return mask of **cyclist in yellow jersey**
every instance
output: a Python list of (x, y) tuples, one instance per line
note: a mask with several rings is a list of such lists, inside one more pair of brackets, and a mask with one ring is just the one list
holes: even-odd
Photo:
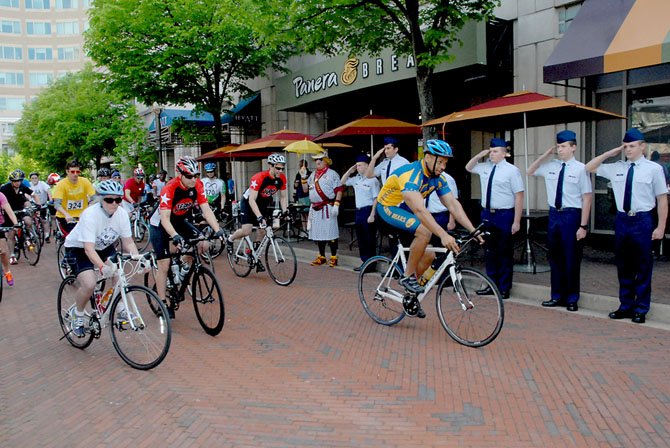
[(90, 198), (95, 195), (95, 189), (89, 180), (80, 176), (81, 172), (81, 166), (78, 161), (72, 160), (66, 166), (66, 177), (59, 181), (53, 189), (52, 194), (54, 205), (57, 211), (56, 216), (59, 224), (65, 236), (76, 226), (76, 221), (84, 210), (88, 207)]
[[(434, 234), (439, 240), (439, 244), (457, 253), (459, 248), (455, 240), (435, 220), (425, 206), (425, 199), (435, 190), (441, 201), (450, 211), (458, 222), (469, 231), (474, 231), (474, 227), (465, 213), (461, 205), (451, 192), (443, 175), (448, 158), (452, 157), (452, 149), (446, 142), (439, 140), (428, 140), (425, 146), (423, 160), (414, 162), (396, 169), (383, 186), (378, 196), (377, 213), (385, 225), (394, 228), (396, 232), (413, 235), (406, 270), (400, 283), (409, 293), (416, 294), (423, 292), (423, 288), (418, 282), (417, 278), (430, 264), (434, 255), (424, 252)], [(426, 317), (417, 301), (418, 317)]]

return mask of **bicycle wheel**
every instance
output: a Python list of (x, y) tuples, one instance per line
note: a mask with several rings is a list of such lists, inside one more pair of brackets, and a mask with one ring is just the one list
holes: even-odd
[[(393, 325), (401, 321), (405, 316), (401, 300), (404, 293), (403, 289), (397, 284), (397, 280), (402, 276), (402, 269), (389, 258), (384, 256), (376, 256), (367, 260), (361, 267), (358, 279), (358, 287), (359, 297), (366, 313), (377, 323), (385, 325)], [(400, 301), (393, 300), (388, 295), (399, 295)]]
[(62, 279), (64, 279), (68, 276), (72, 274), (72, 270), (70, 266), (66, 261), (65, 256), (65, 248), (63, 242), (61, 242), (58, 247), (57, 252), (57, 258), (59, 273)]
[(34, 226), (29, 226), (27, 230), (23, 239), (23, 244), (21, 250), (28, 263), (34, 267), (39, 261), (41, 252), (41, 245), (36, 231), (35, 230)]
[(252, 249), (249, 245), (247, 238), (242, 238), (232, 254), (230, 253), (227, 254), (229, 263), (234, 273), (240, 277), (245, 277), (249, 275), (252, 269)]
[(136, 369), (145, 370), (151, 369), (160, 364), (168, 353), (171, 341), (171, 324), (166, 307), (154, 292), (144, 286), (136, 285), (129, 285), (125, 290), (127, 309), (124, 304), (122, 294), (118, 292), (111, 305), (110, 318), (111, 337), (114, 347), (119, 355), (127, 364)]
[(293, 249), (289, 242), (285, 239), (281, 237), (273, 237), (266, 246), (265, 253), (265, 263), (268, 273), (275, 283), (282, 286), (289, 286), (294, 280), (297, 273), (297, 258)]
[(133, 229), (133, 234), (136, 245), (139, 252), (145, 252), (150, 242), (149, 233), (149, 227), (144, 219), (139, 219), (134, 222)]
[[(496, 286), (488, 276), (472, 268), (458, 268), (456, 285), (453, 285), (451, 277), (447, 276), (439, 285), (436, 299), (437, 313), (444, 330), (458, 343), (471, 347), (481, 347), (493, 341), (498, 335), (502, 327), (504, 318), (504, 308), (501, 294)], [(489, 287), (493, 294), (485, 295), (479, 295), (475, 292)]]
[(223, 328), (225, 315), (223, 297), (217, 279), (208, 268), (201, 266), (193, 276), (191, 288), (191, 294), (197, 318), (206, 333), (212, 336), (218, 335)]
[(42, 223), (41, 219), (38, 214), (33, 217), (33, 220), (36, 232), (41, 246), (44, 246), (45, 240), (44, 231), (44, 227)]
[[(71, 275), (66, 277), (61, 283), (58, 291), (57, 302), (58, 316), (60, 325), (65, 337), (70, 343), (73, 346), (80, 349), (84, 349), (90, 345), (94, 337), (93, 333), (88, 330), (83, 337), (79, 338), (71, 332), (72, 328), (72, 320), (69, 311), (72, 305), (76, 303), (75, 298), (79, 287), (79, 283), (76, 279), (76, 277)], [(92, 315), (93, 309), (90, 303), (85, 310), (87, 316)]]

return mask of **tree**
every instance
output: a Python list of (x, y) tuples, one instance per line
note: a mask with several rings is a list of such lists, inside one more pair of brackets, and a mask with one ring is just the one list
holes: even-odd
[[(434, 70), (438, 65), (451, 59), (449, 51), (454, 44), (458, 44), (458, 33), (467, 21), (483, 21), (491, 15), (494, 7), (500, 4), (499, 0), (310, 0), (298, 1), (285, 0), (273, 2), (279, 15), (286, 17), (289, 33), (301, 35), (307, 52), (321, 51), (326, 54), (341, 54), (348, 51), (351, 55), (369, 54), (376, 55), (388, 47), (398, 54), (414, 56), (416, 63), (416, 82), (423, 122), (434, 118), (433, 80)], [(424, 137), (428, 138), (431, 131), (424, 127)]]
[(122, 158), (140, 153), (146, 137), (139, 117), (133, 104), (122, 101), (121, 97), (107, 86), (89, 65), (80, 72), (70, 73), (54, 82), (25, 107), (21, 118), (16, 126), (13, 144), (23, 156), (32, 158), (55, 171), (61, 171), (69, 158), (76, 158), (84, 163), (93, 160), (98, 168), (103, 156), (118, 156)]
[(91, 57), (100, 65), (106, 67), (111, 85), (130, 98), (136, 98), (148, 105), (155, 104), (194, 105), (197, 112), (209, 112), (214, 118), (214, 136), (218, 146), (224, 145), (220, 115), (225, 112), (233, 93), (247, 93), (245, 81), (263, 75), (268, 68), (281, 69), (281, 65), (291, 51), (290, 47), (270, 44), (269, 40), (263, 40), (253, 30), (250, 21), (262, 20), (255, 12), (261, 13), (262, 4), (248, 0), (96, 0), (90, 12), (90, 28), (86, 34), (86, 47)]

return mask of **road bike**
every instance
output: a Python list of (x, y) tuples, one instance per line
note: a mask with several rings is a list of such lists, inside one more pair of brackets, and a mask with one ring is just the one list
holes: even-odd
[(134, 208), (130, 215), (132, 235), (137, 247), (140, 252), (145, 251), (150, 242), (149, 233), (149, 221), (152, 214), (155, 209), (155, 205), (149, 204), (140, 204)]
[(103, 295), (107, 278), (100, 278), (85, 310), (87, 321), (84, 337), (77, 337), (72, 330), (74, 318), (71, 312), (79, 287), (79, 283), (74, 275), (70, 275), (62, 281), (58, 291), (57, 304), (59, 322), (65, 338), (76, 348), (83, 349), (89, 346), (93, 340), (99, 338), (104, 327), (110, 327), (113, 346), (121, 358), (131, 367), (142, 370), (154, 368), (162, 362), (168, 353), (171, 341), (171, 324), (167, 309), (153, 290), (140, 285), (129, 285), (129, 278), (148, 269), (155, 268), (155, 260), (152, 253), (135, 255), (117, 254), (109, 259), (116, 268), (115, 275), (119, 277), (114, 286)]
[[(184, 301), (187, 295), (191, 296), (196, 316), (200, 324), (206, 333), (212, 336), (218, 335), (222, 330), (225, 320), (225, 313), (223, 296), (217, 279), (210, 269), (204, 265), (197, 247), (198, 242), (208, 240), (207, 236), (201, 235), (195, 238), (187, 239), (178, 251), (170, 256), (170, 268), (168, 272), (166, 295), (167, 305), (172, 315), (179, 309), (180, 303)], [(144, 286), (156, 291), (155, 269), (144, 275)], [(189, 264), (182, 260), (189, 256), (192, 260)]]
[[(443, 328), (458, 343), (471, 347), (481, 347), (491, 343), (498, 335), (503, 327), (504, 311), (502, 296), (494, 282), (485, 274), (473, 268), (460, 266), (458, 255), (448, 249), (429, 246), (425, 251), (436, 253), (439, 266), (424, 286), (425, 290), (419, 294), (410, 294), (398, 282), (406, 268), (406, 254), (410, 251), (398, 240), (398, 251), (393, 259), (385, 256), (376, 256), (369, 259), (361, 266), (358, 279), (358, 291), (361, 302), (366, 313), (377, 323), (390, 326), (399, 322), (407, 315), (415, 314), (417, 309), (416, 304), (421, 303), (436, 285), (436, 305), (438, 317)], [(467, 246), (484, 234), (481, 224), (474, 232), (457, 235), (456, 240), (461, 249), (460, 253), (464, 253)]]
[[(53, 231), (55, 243), (57, 247), (57, 261), (59, 273), (62, 279), (64, 279), (68, 276), (72, 274), (72, 270), (65, 255), (66, 251), (64, 244), (67, 234), (58, 221), (55, 221), (55, 226)], [(74, 217), (74, 222), (78, 222), (78, 219)]]
[[(233, 246), (232, 252), (228, 252), (228, 261), (234, 273), (241, 278), (249, 275), (254, 268), (258, 273), (266, 270), (274, 282), (282, 286), (289, 286), (294, 280), (297, 273), (297, 260), (294, 250), (286, 239), (275, 235), (272, 226), (264, 227), (265, 235), (261, 241), (252, 242), (250, 236), (245, 236)], [(261, 256), (265, 260), (265, 266), (261, 260)]]
[(37, 208), (31, 205), (21, 210), (15, 212), (18, 221), (18, 225), (14, 234), (15, 242), (14, 255), (18, 261), (22, 254), (30, 265), (34, 266), (39, 262), (42, 246), (35, 223), (27, 224), (23, 218), (33, 216)]

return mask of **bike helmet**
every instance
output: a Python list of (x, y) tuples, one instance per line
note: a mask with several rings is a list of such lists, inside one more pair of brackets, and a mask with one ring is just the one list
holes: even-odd
[(111, 172), (109, 168), (103, 167), (99, 169), (97, 173), (97, 177), (111, 177)]
[(53, 185), (60, 181), (60, 175), (59, 175), (56, 173), (50, 173), (47, 179), (47, 184), (49, 185)]
[(138, 167), (139, 168), (134, 169), (133, 174), (134, 176), (139, 177), (144, 177), (145, 175), (145, 173), (143, 169)]
[(116, 170), (112, 172), (111, 177), (114, 178), (119, 178), (120, 180), (121, 176), (120, 173), (118, 173), (120, 172)]
[(268, 158), (268, 163), (274, 165), (278, 163), (285, 164), (285, 158), (283, 154), (277, 153), (273, 153), (275, 154), (271, 154)]
[(176, 172), (180, 174), (195, 175), (200, 174), (200, 172), (197, 161), (193, 157), (189, 156), (184, 156), (179, 159), (176, 164)]
[(216, 167), (216, 164), (211, 162), (206, 164), (205, 165), (204, 167), (206, 172), (211, 172), (215, 171)]
[(123, 196), (123, 186), (118, 182), (109, 179), (101, 182), (97, 185), (96, 190), (97, 194), (102, 196), (113, 195), (119, 196)]
[(160, 170), (159, 175), (167, 175), (167, 171), (165, 169), (161, 169), (163, 170)]
[(39, 173), (37, 172), (31, 172), (29, 175), (29, 177), (35, 176), (34, 175), (39, 177)]
[(22, 170), (18, 169), (16, 169), (9, 174), (8, 179), (11, 181), (21, 181), (25, 179), (25, 174)]
[(441, 157), (453, 157), (453, 152), (451, 147), (446, 141), (436, 139), (432, 139), (427, 141), (425, 147), (424, 152), (432, 154)]

